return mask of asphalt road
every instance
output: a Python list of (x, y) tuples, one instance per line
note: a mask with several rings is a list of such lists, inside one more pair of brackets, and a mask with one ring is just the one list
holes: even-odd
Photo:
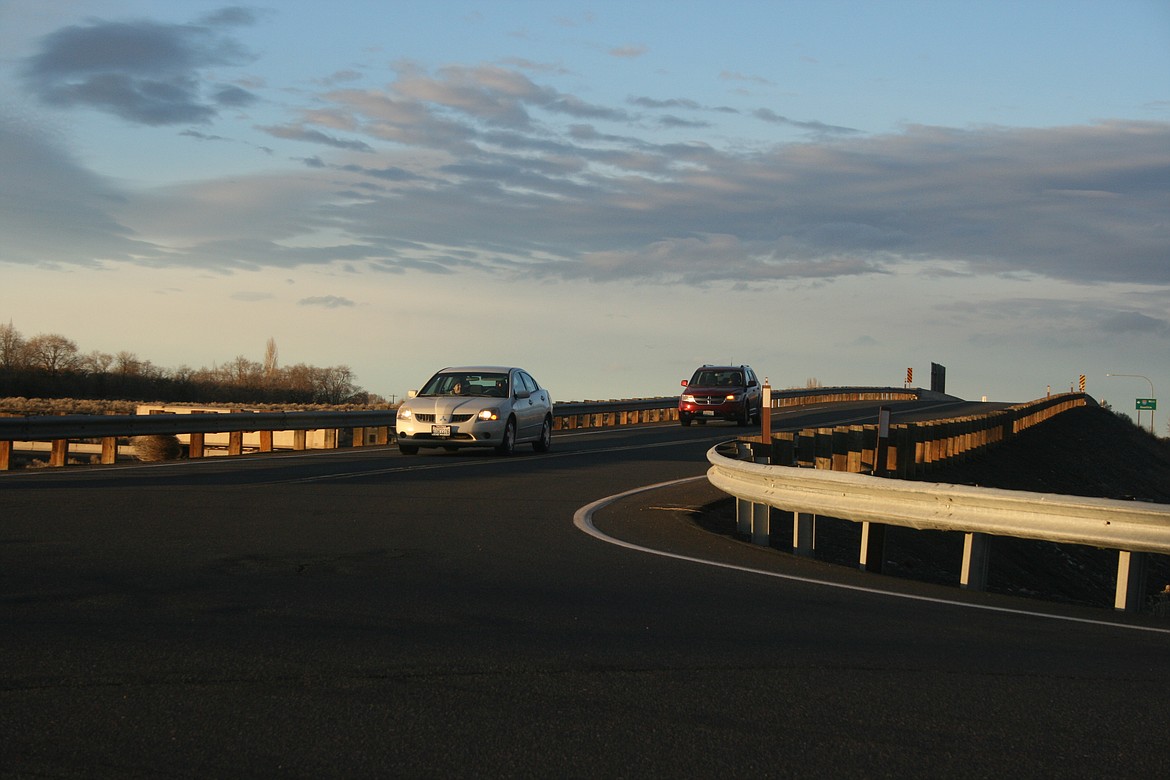
[(7, 777), (384, 777), (677, 777), (869, 777), (1168, 776), (1170, 757), (1162, 732), (1170, 717), (1170, 625), (1098, 610), (1066, 608), (893, 580), (760, 549), (701, 529), (694, 521), (720, 496), (703, 481), (706, 449), (742, 430), (714, 424), (558, 434), (550, 454), (493, 455), (433, 452), (407, 458), (388, 448), (0, 475), (0, 775)]

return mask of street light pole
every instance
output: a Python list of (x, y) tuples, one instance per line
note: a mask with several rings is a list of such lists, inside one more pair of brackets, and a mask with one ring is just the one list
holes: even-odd
[[(1112, 373), (1107, 373), (1106, 377), (1125, 377), (1146, 379), (1150, 386), (1150, 393), (1151, 399), (1155, 399), (1155, 391), (1153, 383), (1149, 378), (1143, 375)], [(1154, 410), (1151, 408), (1150, 432), (1156, 436), (1154, 420)], [(1140, 410), (1138, 410), (1139, 421), (1140, 426)]]

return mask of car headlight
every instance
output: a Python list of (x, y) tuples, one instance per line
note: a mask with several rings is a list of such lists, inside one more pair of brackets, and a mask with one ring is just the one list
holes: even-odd
[(680, 398), (681, 401), (695, 403), (695, 397), (690, 394), (683, 394)]
[(724, 400), (731, 402), (736, 402), (741, 399), (741, 395), (737, 393), (731, 393), (726, 396)]
[(397, 419), (412, 419), (412, 413), (410, 409), (400, 407), (397, 412)]
[(479, 412), (478, 417), (479, 421), (493, 421), (499, 419), (498, 411), (495, 409), (485, 409)]

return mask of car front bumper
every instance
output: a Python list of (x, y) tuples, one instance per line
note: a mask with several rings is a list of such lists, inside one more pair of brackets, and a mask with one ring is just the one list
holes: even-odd
[(703, 405), (691, 403), (680, 403), (679, 412), (696, 418), (719, 419), (733, 420), (743, 415), (743, 403), (716, 405)]
[(470, 421), (442, 425), (410, 419), (398, 419), (396, 423), (396, 433), (399, 443), (422, 447), (495, 447), (501, 443), (505, 426), (505, 420), (495, 420), (483, 421), (476, 419)]

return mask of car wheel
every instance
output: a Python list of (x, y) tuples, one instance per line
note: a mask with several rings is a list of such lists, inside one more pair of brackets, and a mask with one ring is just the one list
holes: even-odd
[(680, 413), (679, 418), (680, 424), (685, 427), (691, 425), (692, 419), (689, 414)]
[(551, 447), (551, 433), (552, 425), (551, 418), (546, 417), (543, 423), (540, 436), (537, 440), (532, 443), (533, 450), (541, 453), (548, 452)]
[(515, 448), (516, 428), (515, 419), (510, 417), (507, 422), (502, 436), (501, 443), (496, 447), (496, 451), (502, 455), (509, 455), (513, 454)]
[(745, 402), (742, 412), (737, 418), (737, 424), (740, 426), (746, 426), (751, 424), (751, 407), (750, 403)]
[(398, 447), (401, 453), (405, 455), (415, 455), (420, 451), (418, 446), (403, 444), (399, 444)]

